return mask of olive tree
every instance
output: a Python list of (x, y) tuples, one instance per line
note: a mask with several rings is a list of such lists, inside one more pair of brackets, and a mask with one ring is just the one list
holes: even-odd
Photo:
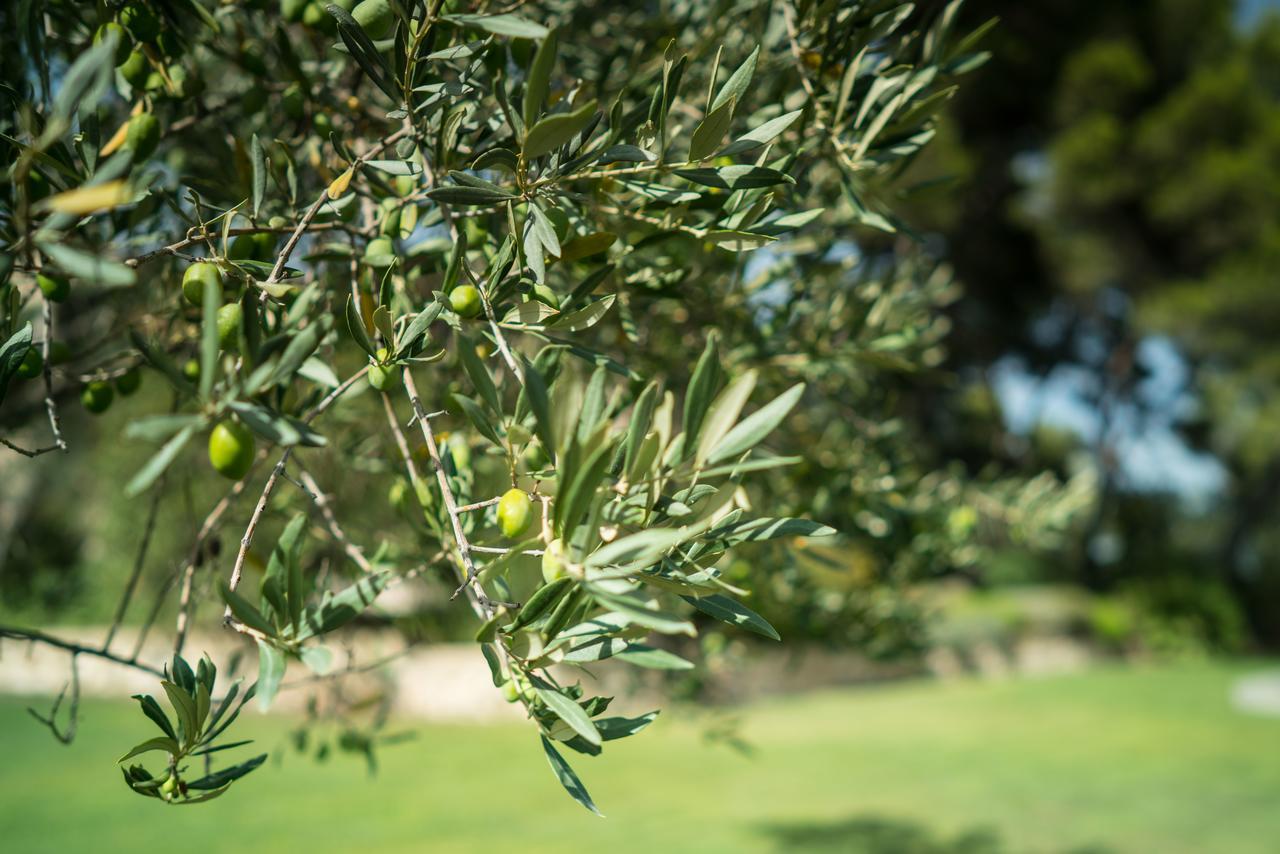
[[(974, 511), (967, 476), (935, 470), (896, 419), (898, 374), (938, 365), (954, 283), (893, 215), (892, 203), (960, 75), (983, 62), (976, 35), (953, 32), (958, 1), (926, 13), (898, 0), (682, 0), (634, 5), (571, 0), (502, 4), (458, 0), (50, 2), (9, 3), (0, 15), (13, 49), (6, 52), (0, 141), (9, 163), (0, 197), (0, 425), (47, 432), (36, 444), (0, 438), (13, 452), (78, 464), (60, 423), (70, 403), (99, 414), (146, 383), (153, 411), (131, 419), (121, 440), (155, 447), (123, 489), (147, 532), (115, 622), (135, 594), (158, 510), (181, 483), (225, 479), (160, 597), (176, 603), (172, 659), (150, 662), (112, 646), (76, 644), (40, 631), (5, 627), (3, 635), (51, 644), (77, 656), (94, 656), (154, 674), (166, 705), (142, 694), (140, 741), (120, 758), (125, 782), (138, 794), (176, 805), (215, 798), (263, 762), (265, 754), (214, 769), (245, 701), (269, 705), (293, 668), (341, 680), (331, 644), (392, 585), (435, 585), (470, 612), (476, 647), (504, 698), (523, 707), (558, 780), (583, 807), (596, 808), (565, 756), (636, 734), (655, 718), (608, 715), (609, 696), (590, 696), (573, 672), (600, 664), (678, 670), (692, 667), (677, 640), (712, 622), (777, 640), (773, 625), (745, 602), (756, 582), (772, 588), (778, 614), (793, 606), (764, 562), (744, 569), (731, 556), (766, 540), (778, 548), (756, 556), (821, 552), (819, 539), (858, 526), (893, 567), (932, 555), (970, 562), (983, 507), (1020, 507), (1025, 529), (1054, 528), (1063, 497), (1055, 484), (998, 485)], [(259, 658), (251, 686), (226, 680), (209, 657), (190, 667), (185, 643), (195, 623), (237, 633)], [(371, 492), (392, 495), (395, 528), (354, 537)], [(226, 529), (237, 546), (218, 555), (209, 546)], [(843, 604), (826, 620), (848, 622)]]

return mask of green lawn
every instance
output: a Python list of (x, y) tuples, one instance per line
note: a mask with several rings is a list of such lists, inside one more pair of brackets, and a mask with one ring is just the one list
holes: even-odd
[(1274, 852), (1280, 844), (1280, 721), (1233, 713), (1227, 701), (1233, 679), (1270, 664), (1252, 662), (1093, 672), (1078, 676), (1000, 683), (908, 684), (779, 700), (736, 711), (752, 751), (747, 757), (705, 738), (712, 716), (678, 708), (641, 736), (614, 744), (598, 760), (570, 756), (608, 819), (589, 816), (560, 791), (531, 732), (523, 726), (417, 726), (417, 739), (382, 751), (380, 774), (370, 779), (356, 759), (344, 756), (320, 765), (290, 753), (283, 739), (289, 721), (251, 716), (242, 726), (284, 762), (272, 762), (211, 804), (175, 810), (130, 794), (114, 769), (112, 758), (150, 732), (132, 707), (88, 702), (76, 744), (62, 748), (30, 719), (17, 699), (0, 699), (0, 848), (15, 852), (144, 851), (219, 852), (438, 851), (736, 851), (813, 850), (913, 854), (1098, 851), (1137, 852)]

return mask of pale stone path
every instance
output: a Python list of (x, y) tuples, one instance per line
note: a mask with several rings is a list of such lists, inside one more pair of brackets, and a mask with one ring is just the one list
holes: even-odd
[(1280, 671), (1267, 671), (1239, 678), (1233, 685), (1231, 699), (1233, 707), (1245, 712), (1273, 717), (1280, 717)]

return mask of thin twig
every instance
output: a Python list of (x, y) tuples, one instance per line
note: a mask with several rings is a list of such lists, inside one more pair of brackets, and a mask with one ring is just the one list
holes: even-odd
[(6, 638), (40, 643), (77, 654), (81, 654), (103, 659), (117, 664), (135, 669), (157, 676), (163, 677), (164, 673), (162, 669), (145, 664), (135, 659), (128, 659), (100, 648), (88, 646), (52, 636), (38, 630), (29, 630), (8, 626), (0, 626), (0, 638)]
[(163, 493), (164, 474), (153, 489), (142, 537), (132, 570), (101, 648), (105, 650), (109, 648), (123, 620), (134, 593), (144, 565), (158, 514), (160, 500)]
[(477, 570), (471, 555), (471, 546), (461, 524), (460, 512), (442, 462), (435, 436), (417, 390), (410, 369), (406, 366), (403, 371), (403, 381), (435, 469), (439, 486), (465, 572), (461, 584), (451, 598), (456, 598), (467, 586), (473, 586), (478, 600), (485, 606), (486, 616), (491, 616), (494, 610), (493, 605), (484, 592), (477, 578)]
[[(184, 239), (123, 261), (126, 266), (135, 268), (163, 256), (189, 257), (182, 254), (180, 250), (204, 241), (221, 238), (222, 232), (212, 233), (203, 229), (196, 231), (197, 227), (193, 227)], [(232, 237), (248, 234), (271, 233), (281, 234), (293, 232), (293, 227), (252, 226), (231, 228), (226, 231), (227, 235)], [(310, 226), (311, 231), (332, 230), (345, 230), (348, 226), (344, 223), (321, 223)]]
[[(284, 452), (269, 476), (240, 541), (239, 548), (229, 582), (230, 590), (236, 590), (242, 576), (244, 563), (258, 524), (273, 491), (295, 447), (290, 445)], [(367, 373), (368, 366), (366, 365), (333, 390), (302, 419), (305, 424), (309, 424), (333, 404), (342, 394)], [(228, 605), (224, 612), (224, 623), (238, 631), (243, 633), (244, 626), (233, 619)]]
[(56, 722), (57, 713), (66, 695), (68, 685), (64, 685), (53, 704), (48, 717), (42, 716), (32, 707), (28, 707), (29, 714), (47, 727), (58, 741), (65, 745), (71, 744), (77, 731), (80, 694), (77, 653), (73, 652), (70, 656), (71, 679), (70, 683), (71, 695), (67, 727), (60, 731)]
[[(383, 393), (382, 397), (387, 421), (403, 460), (413, 488), (417, 492), (424, 487), (421, 476), (403, 431), (391, 403), (389, 395)], [(468, 599), (477, 615), (483, 620), (492, 615), (494, 609), (493, 604), (482, 591), (475, 591), (464, 582), (467, 587)], [(460, 574), (465, 579), (467, 574), (463, 568)]]
[(0, 443), (18, 453), (29, 458), (33, 458), (57, 450), (65, 450), (57, 444), (34, 449), (26, 449), (10, 441), (0, 437)]
[(307, 492), (319, 509), (331, 534), (342, 546), (345, 553), (361, 570), (367, 573), (373, 572), (372, 564), (365, 556), (362, 549), (350, 541), (341, 527), (325, 494), (308, 470), (300, 468), (301, 487)]
[(458, 512), (462, 513), (484, 508), (501, 502), (501, 495), (493, 498), (458, 507)]
[[(131, 658), (137, 661), (151, 628), (154, 624), (165, 601), (165, 597), (175, 580), (181, 575), (186, 581), (186, 576), (194, 573), (194, 568), (206, 541), (215, 529), (224, 514), (234, 501), (246, 488), (248, 476), (266, 456), (265, 451), (258, 454), (245, 478), (236, 482), (211, 510), (203, 522), (183, 563), (176, 567), (165, 581), (157, 595), (151, 610), (140, 631)], [(180, 652), (188, 621), (179, 613), (179, 638), (176, 645)]]
[[(302, 236), (309, 228), (312, 221), (326, 202), (329, 201), (328, 188), (325, 188), (304, 214), (280, 252), (270, 274), (266, 280), (266, 284), (277, 283), (284, 268)], [(379, 141), (368, 151), (356, 158), (349, 167), (353, 175), (369, 160), (375, 157), (388, 147), (411, 133), (408, 129), (402, 128)]]
[(54, 446), (65, 453), (67, 449), (67, 444), (62, 435), (60, 420), (54, 399), (50, 358), (50, 348), (53, 335), (53, 314), (51, 301), (44, 298), (42, 314), (44, 327), (44, 334), (42, 342), (43, 374), (43, 379), (45, 394), (44, 402), (54, 441)]

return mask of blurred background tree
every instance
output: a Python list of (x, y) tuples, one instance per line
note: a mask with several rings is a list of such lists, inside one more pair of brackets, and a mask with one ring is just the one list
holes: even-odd
[(988, 2), (969, 3), (964, 13), (971, 25), (1000, 14), (988, 45), (994, 57), (956, 97), (951, 128), (922, 169), (960, 174), (958, 202), (918, 205), (914, 216), (943, 240), (966, 294), (954, 307), (947, 367), (990, 393), (988, 418), (976, 429), (955, 426), (958, 398), (984, 396), (967, 386), (932, 409), (945, 447), (977, 468), (995, 459), (1011, 467), (1086, 465), (1097, 473), (1100, 501), (1063, 560), (1037, 564), (1039, 576), (1072, 581), (1097, 591), (1130, 590), (1198, 623), (1210, 642), (1280, 641), (1280, 557), (1273, 524), (1280, 492), (1280, 455), (1275, 432), (1280, 296), (1274, 277), (1280, 244), (1280, 20), (1272, 4), (1206, 0), (1062, 3), (1049, 1), (1019, 8)]

